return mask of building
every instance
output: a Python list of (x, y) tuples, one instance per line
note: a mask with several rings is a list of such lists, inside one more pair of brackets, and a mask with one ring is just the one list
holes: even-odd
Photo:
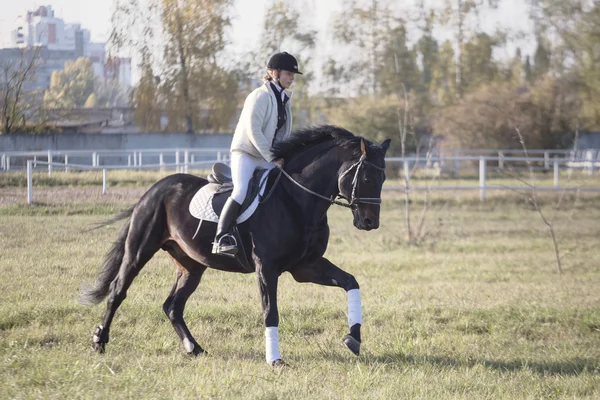
[[(80, 24), (66, 24), (63, 19), (56, 17), (52, 6), (39, 6), (36, 11), (28, 11), (25, 16), (19, 18), (16, 29), (12, 31), (12, 44), (16, 49), (2, 49), (18, 53), (24, 49), (39, 47), (44, 48), (44, 66), (38, 80), (39, 87), (44, 89), (49, 87), (51, 71), (63, 69), (65, 61), (85, 57), (89, 58), (92, 62), (94, 72), (101, 83), (109, 79), (116, 79), (127, 87), (131, 87), (131, 58), (125, 58), (107, 57), (104, 43), (91, 42), (89, 31), (82, 28)], [(0, 62), (4, 61), (0, 53)]]
[[(24, 68), (35, 54), (38, 58), (35, 75), (35, 80), (29, 83), (28, 90), (46, 90), (50, 85), (51, 76), (54, 71), (62, 71), (66, 62), (77, 58), (75, 51), (59, 50), (50, 50), (45, 47), (36, 47), (32, 48), (18, 48), (0, 49), (0, 70), (12, 71)], [(0, 83), (2, 81), (0, 76)]]
[(109, 56), (106, 61), (104, 65), (104, 73), (103, 77), (105, 81), (116, 80), (123, 84), (126, 87), (131, 87), (131, 58), (117, 57)]
[(19, 18), (16, 29), (12, 33), (12, 45), (19, 48), (23, 48), (37, 46), (47, 47), (49, 51), (74, 51), (78, 57), (87, 56), (90, 39), (90, 31), (82, 29), (80, 24), (65, 24), (64, 20), (55, 17), (54, 11), (51, 6), (41, 6), (35, 11), (28, 11), (25, 16)]

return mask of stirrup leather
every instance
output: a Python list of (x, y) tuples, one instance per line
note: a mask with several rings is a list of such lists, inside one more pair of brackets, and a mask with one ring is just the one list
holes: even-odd
[[(238, 251), (237, 241), (234, 235), (230, 234), (231, 233), (226, 233), (217, 240), (213, 242), (212, 253), (231, 257), (234, 258)], [(229, 240), (231, 244), (222, 244), (223, 239)]]

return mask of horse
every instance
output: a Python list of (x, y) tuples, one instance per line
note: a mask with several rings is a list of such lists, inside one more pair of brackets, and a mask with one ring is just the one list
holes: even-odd
[(145, 192), (136, 205), (110, 220), (99, 225), (103, 226), (129, 218), (110, 250), (93, 286), (84, 287), (79, 298), (83, 304), (98, 304), (108, 297), (105, 316), (93, 332), (93, 348), (100, 353), (104, 353), (115, 312), (124, 300), (131, 284), (147, 262), (161, 249), (167, 252), (176, 265), (176, 281), (163, 305), (163, 309), (187, 352), (192, 355), (201, 355), (204, 351), (191, 334), (183, 318), (186, 301), (198, 286), (207, 268), (240, 273), (256, 273), (264, 317), (266, 358), (267, 363), (274, 366), (286, 366), (279, 352), (277, 288), (279, 276), (288, 271), (296, 281), (342, 288), (347, 292), (349, 332), (341, 342), (358, 357), (361, 343), (362, 308), (358, 282), (354, 277), (323, 257), (328, 244), (330, 230), (327, 221), (327, 210), (334, 204), (346, 206), (352, 212), (354, 226), (360, 230), (370, 231), (379, 227), (382, 184), (385, 180), (385, 155), (391, 139), (377, 145), (340, 127), (326, 125), (298, 131), (273, 146), (275, 156), (284, 160), (284, 169), (275, 168), (269, 171), (271, 187), (252, 216), (235, 228), (241, 247), (235, 258), (212, 254), (211, 249), (216, 230), (216, 222), (201, 223), (191, 217), (188, 207), (195, 193), (209, 182), (205, 179), (189, 174), (174, 174), (161, 179)]

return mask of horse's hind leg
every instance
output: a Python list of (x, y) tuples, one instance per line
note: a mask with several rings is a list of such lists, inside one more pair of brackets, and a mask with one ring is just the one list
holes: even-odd
[(197, 262), (186, 255), (179, 249), (168, 248), (167, 250), (177, 266), (177, 275), (176, 282), (173, 287), (170, 294), (163, 305), (163, 310), (171, 322), (175, 330), (183, 344), (186, 351), (190, 354), (198, 355), (204, 352), (202, 348), (193, 337), (188, 328), (183, 318), (184, 307), (189, 297), (196, 289), (200, 282), (202, 276), (207, 267)]
[(322, 256), (321, 258), (312, 263), (294, 267), (290, 272), (296, 281), (301, 282), (310, 282), (322, 285), (340, 287), (346, 290), (348, 298), (348, 321), (350, 332), (343, 339), (343, 344), (351, 350), (355, 355), (359, 355), (361, 341), (360, 330), (362, 323), (362, 308), (359, 289), (359, 285), (354, 276), (344, 271)]
[(160, 248), (164, 229), (164, 223), (161, 218), (158, 208), (152, 214), (134, 213), (130, 225), (130, 229), (126, 241), (124, 254), (117, 277), (111, 282), (107, 303), (107, 310), (102, 324), (97, 327), (93, 337), (95, 349), (101, 353), (103, 353), (108, 342), (111, 323), (118, 308), (126, 297), (127, 291), (134, 279), (145, 265)]

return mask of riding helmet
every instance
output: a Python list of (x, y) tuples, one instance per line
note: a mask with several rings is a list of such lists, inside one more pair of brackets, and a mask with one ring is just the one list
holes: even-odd
[(286, 52), (280, 52), (282, 53), (277, 53), (272, 56), (267, 64), (267, 68), (272, 69), (289, 71), (298, 74), (303, 74), (298, 69), (298, 63), (295, 57), (290, 54)]

